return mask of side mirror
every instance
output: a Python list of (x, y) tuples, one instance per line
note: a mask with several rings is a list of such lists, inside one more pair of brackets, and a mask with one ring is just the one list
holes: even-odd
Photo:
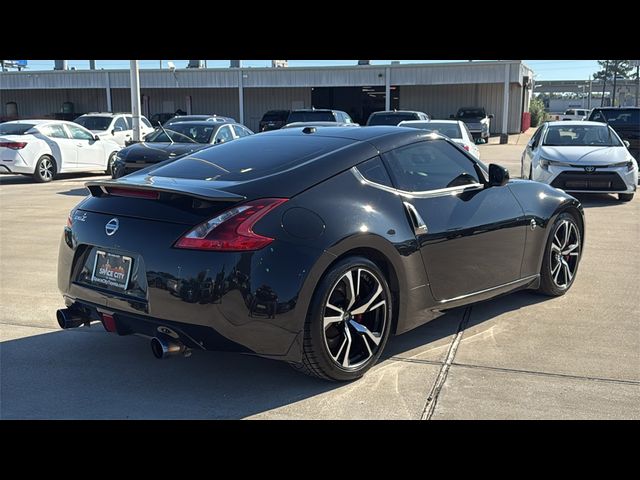
[(96, 134), (93, 135), (93, 140), (95, 141), (99, 141), (100, 139), (100, 137)]
[(494, 115), (493, 114), (489, 114), (488, 117), (489, 119), (493, 119), (494, 117)]
[(116, 132), (115, 128), (111, 130), (111, 134), (114, 135), (115, 135), (115, 130)]
[(489, 164), (489, 180), (488, 187), (500, 186), (504, 186), (508, 182), (510, 178), (509, 173), (507, 169), (499, 165), (495, 164)]
[(626, 148), (630, 148), (630, 142), (627, 140), (623, 140), (623, 144), (624, 144)]

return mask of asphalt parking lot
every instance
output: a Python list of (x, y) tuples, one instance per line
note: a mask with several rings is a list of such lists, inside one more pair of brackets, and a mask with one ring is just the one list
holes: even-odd
[[(26, 177), (0, 175), (0, 419), (175, 419), (261, 418), (286, 419), (640, 419), (640, 308), (638, 303), (640, 219), (640, 197), (627, 204), (610, 195), (583, 196), (587, 225), (585, 250), (576, 281), (568, 295), (553, 300), (524, 291), (456, 311), (390, 341), (382, 360), (362, 380), (347, 384), (327, 383), (298, 374), (283, 363), (242, 355), (195, 351), (192, 357), (158, 361), (152, 355), (146, 338), (112, 336), (100, 326), (61, 331), (55, 320), (55, 310), (64, 306), (56, 284), (58, 242), (69, 211), (86, 194), (83, 184), (89, 176), (74, 175), (46, 184), (36, 184)], [(524, 139), (513, 138), (508, 146), (491, 143), (480, 147), (483, 161), (504, 164), (517, 178)]]

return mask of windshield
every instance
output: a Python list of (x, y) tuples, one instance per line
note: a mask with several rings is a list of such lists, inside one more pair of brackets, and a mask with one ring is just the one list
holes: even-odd
[(617, 138), (606, 125), (582, 125), (580, 126), (553, 126), (549, 127), (546, 133), (543, 145), (548, 146), (622, 146)]
[(288, 113), (287, 111), (272, 111), (265, 113), (262, 119), (263, 122), (272, 121), (282, 121), (286, 120)]
[(111, 117), (97, 116), (84, 116), (76, 119), (74, 122), (90, 130), (107, 130), (111, 123), (112, 119)]
[[(168, 142), (172, 141), (176, 143), (210, 143), (212, 135), (215, 130), (215, 125), (197, 125), (182, 123), (176, 123), (168, 127), (164, 127), (164, 132), (161, 128), (145, 136), (145, 142), (157, 143), (164, 142)], [(167, 134), (172, 138), (170, 140)]]
[(372, 114), (368, 122), (368, 126), (374, 126), (387, 125), (391, 126), (398, 125), (401, 121), (414, 120), (418, 120), (418, 115), (414, 113), (405, 113), (391, 112), (389, 113), (380, 113)]
[(30, 124), (20, 123), (17, 124), (13, 123), (4, 123), (0, 125), (0, 134), (9, 135), (19, 135), (23, 134), (27, 131), (34, 127), (34, 124)]
[(591, 120), (594, 121), (607, 122), (613, 126), (623, 126), (628, 125), (637, 127), (640, 122), (640, 109), (617, 109), (613, 110), (600, 110), (593, 113)]
[(292, 112), (287, 119), (287, 123), (300, 122), (323, 121), (335, 121), (335, 119), (332, 112), (328, 111), (299, 111), (295, 112)]
[(460, 118), (484, 118), (486, 115), (484, 109), (459, 109), (457, 115)]

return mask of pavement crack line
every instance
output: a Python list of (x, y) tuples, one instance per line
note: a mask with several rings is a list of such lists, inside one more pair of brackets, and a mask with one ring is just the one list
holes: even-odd
[(471, 315), (472, 305), (466, 307), (454, 338), (447, 353), (446, 359), (442, 366), (430, 392), (421, 416), (421, 420), (431, 420), (436, 407), (439, 395), (443, 386), (446, 381), (448, 373), (454, 358)]

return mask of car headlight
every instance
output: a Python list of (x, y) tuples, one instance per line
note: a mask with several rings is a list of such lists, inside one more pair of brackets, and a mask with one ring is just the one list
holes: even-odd
[(549, 165), (550, 166), (563, 166), (567, 167), (571, 166), (569, 163), (552, 160), (541, 158), (539, 162), (542, 169), (548, 170)]
[(627, 167), (627, 171), (632, 171), (634, 168), (634, 164), (633, 160), (627, 160), (627, 161), (615, 163), (616, 164), (612, 164), (609, 166), (613, 168), (620, 167)]

